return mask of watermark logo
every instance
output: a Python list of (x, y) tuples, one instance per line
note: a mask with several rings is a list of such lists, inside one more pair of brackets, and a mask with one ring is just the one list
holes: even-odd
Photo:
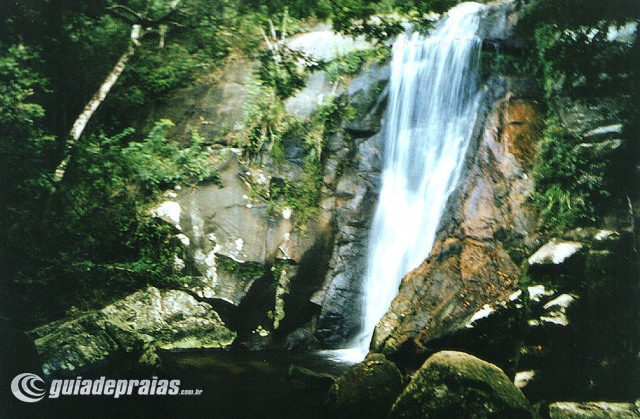
[[(57, 399), (63, 396), (109, 396), (117, 399), (123, 396), (139, 395), (144, 396), (174, 396), (181, 395), (185, 396), (201, 395), (203, 390), (195, 389), (180, 389), (180, 380), (173, 380), (159, 379), (155, 376), (150, 379), (124, 379), (112, 380), (103, 376), (97, 379), (84, 379), (80, 376), (73, 379), (58, 379), (51, 381), (48, 391), (48, 399)], [(11, 384), (12, 392), (17, 399), (24, 402), (31, 403), (41, 401), (47, 394), (46, 384), (43, 379), (36, 375), (29, 373), (23, 373), (15, 377)]]
[(29, 373), (23, 373), (14, 378), (11, 383), (11, 389), (14, 396), (21, 401), (31, 403), (40, 401), (46, 395), (45, 382), (39, 376)]

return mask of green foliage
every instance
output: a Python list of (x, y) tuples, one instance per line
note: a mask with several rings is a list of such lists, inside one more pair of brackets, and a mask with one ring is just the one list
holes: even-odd
[(167, 138), (167, 130), (175, 124), (168, 120), (158, 121), (143, 142), (131, 142), (122, 152), (124, 163), (131, 172), (131, 179), (147, 191), (154, 191), (173, 186), (179, 181), (196, 182), (208, 181), (221, 182), (208, 153), (202, 149), (203, 140), (195, 130), (192, 134), (192, 144), (189, 148), (180, 149), (177, 143)]
[(23, 44), (11, 45), (6, 48), (0, 42), (0, 128), (2, 132), (0, 144), (0, 173), (3, 180), (0, 184), (0, 189), (4, 197), (10, 197), (19, 192), (14, 189), (20, 189), (20, 183), (33, 176), (35, 171), (43, 162), (45, 152), (52, 151), (53, 137), (44, 134), (42, 127), (42, 121), (45, 113), (43, 106), (36, 102), (37, 98), (47, 91), (47, 80), (40, 75), (35, 69), (40, 63), (38, 54)]
[[(201, 138), (194, 132), (191, 147), (181, 149), (166, 138), (166, 130), (172, 125), (170, 121), (160, 121), (142, 142), (127, 142), (131, 129), (111, 137), (90, 135), (77, 144), (72, 164), (68, 167), (64, 182), (57, 186), (56, 193), (52, 195), (47, 176), (33, 172), (23, 187), (28, 189), (34, 202), (12, 198), (5, 220), (11, 228), (2, 230), (4, 242), (11, 244), (0, 248), (5, 265), (7, 278), (2, 281), (3, 288), (11, 291), (13, 306), (4, 306), (12, 314), (19, 313), (27, 321), (61, 316), (71, 306), (85, 309), (98, 307), (149, 284), (160, 287), (173, 286), (182, 282), (172, 268), (179, 245), (173, 227), (150, 216), (149, 210), (157, 201), (160, 189), (181, 182), (200, 181), (217, 177), (208, 156), (201, 148)], [(39, 307), (26, 313), (24, 307)]]
[(567, 134), (559, 125), (557, 120), (550, 119), (540, 141), (534, 177), (536, 186), (535, 205), (539, 208), (547, 226), (552, 230), (560, 231), (594, 222), (596, 216), (598, 204), (605, 198), (609, 196), (609, 192), (603, 189), (606, 169), (606, 162), (587, 159), (582, 155), (579, 145), (579, 138)]
[(374, 63), (381, 64), (388, 60), (391, 54), (391, 49), (387, 46), (378, 46), (371, 49), (365, 49), (353, 51), (327, 63), (321, 67), (327, 74), (330, 81), (333, 82), (342, 78), (355, 75), (365, 66)]
[(183, 43), (171, 42), (163, 48), (158, 48), (156, 44), (144, 44), (132, 58), (107, 103), (107, 109), (104, 114), (112, 113), (120, 114), (124, 111), (139, 108), (151, 102), (163, 99), (171, 92), (192, 82), (201, 74), (212, 69), (228, 52), (228, 46), (225, 41), (215, 45), (216, 41), (225, 38), (218, 36), (200, 36), (195, 32)]
[(101, 136), (88, 138), (78, 150), (75, 164), (69, 168), (69, 181), (63, 188), (60, 205), (65, 234), (75, 237), (76, 247), (67, 253), (73, 265), (90, 263), (95, 269), (119, 274), (108, 277), (108, 282), (114, 285), (121, 281), (118, 291), (134, 289), (148, 283), (164, 287), (173, 276), (172, 267), (177, 245), (170, 238), (171, 228), (147, 215), (149, 207), (155, 203), (158, 196), (159, 188), (169, 186), (181, 181), (192, 181), (216, 175), (199, 149), (197, 135), (191, 147), (181, 150), (165, 138), (165, 130), (172, 125), (169, 121), (160, 121), (143, 142), (123, 143), (132, 130), (127, 130), (113, 137)]
[(544, 86), (548, 99), (555, 93), (582, 96), (591, 96), (604, 92), (612, 93), (620, 90), (619, 83), (624, 80), (614, 80), (607, 74), (628, 74), (625, 68), (624, 61), (619, 59), (625, 48), (624, 44), (608, 42), (607, 37), (607, 23), (603, 22), (593, 26), (581, 26), (574, 30), (565, 29), (561, 31), (557, 26), (548, 24), (537, 28), (535, 32), (536, 43), (543, 72)]
[[(150, 283), (162, 286), (174, 278), (172, 267), (176, 243), (170, 238), (171, 228), (148, 216), (148, 210), (161, 188), (180, 182), (189, 182), (217, 178), (208, 154), (203, 151), (201, 138), (194, 131), (191, 146), (182, 150), (166, 139), (165, 131), (157, 127), (147, 139), (143, 133), (141, 143), (128, 141), (129, 129), (114, 137), (95, 134), (106, 121), (114, 124), (107, 129), (113, 132), (130, 109), (184, 84), (199, 75), (198, 71), (226, 54), (229, 44), (218, 28), (223, 22), (217, 15), (219, 2), (193, 0), (181, 2), (182, 12), (173, 16), (181, 25), (168, 28), (165, 48), (159, 48), (159, 26), (148, 30), (122, 77), (76, 146), (63, 184), (56, 185), (56, 192), (52, 194), (51, 174), (61, 159), (61, 147), (74, 120), (128, 47), (131, 23), (106, 8), (116, 2), (109, 0), (53, 0), (45, 2), (9, 2), (0, 19), (0, 105), (0, 193), (5, 200), (0, 208), (1, 227), (0, 262), (3, 267), (0, 308), (11, 317), (27, 321), (60, 316), (71, 305), (84, 308), (103, 304), (116, 296)], [(168, 11), (169, 1), (125, 1), (117, 2), (154, 20)]]
[(3, 54), (0, 58), (0, 76), (3, 83), (0, 86), (0, 107), (3, 111), (0, 115), (0, 123), (7, 124), (8, 128), (15, 124), (16, 125), (31, 123), (44, 116), (44, 109), (39, 104), (29, 103), (28, 98), (34, 94), (34, 89), (43, 89), (46, 80), (31, 69), (29, 64), (37, 60), (38, 56), (22, 44), (9, 46), (6, 50), (2, 45)]
[(51, 136), (45, 135), (42, 127), (44, 108), (35, 101), (46, 89), (46, 81), (37, 70), (41, 64), (37, 53), (31, 48), (22, 44), (3, 45), (0, 41), (0, 146), (0, 194), (2, 201), (0, 208), (0, 263), (3, 268), (0, 277), (0, 310), (9, 310), (17, 303), (19, 294), (12, 295), (11, 280), (17, 278), (17, 269), (20, 264), (33, 264), (43, 236), (48, 233), (42, 229), (47, 225), (35, 224), (34, 220), (45, 209), (50, 192), (50, 184), (47, 178), (41, 174), (42, 167), (47, 167), (47, 155), (55, 150)]
[(340, 124), (343, 119), (352, 119), (355, 115), (355, 110), (351, 105), (346, 95), (338, 97), (331, 97), (323, 104), (318, 107), (314, 112), (309, 123), (308, 133), (305, 138), (305, 142), (308, 150), (315, 150), (315, 154), (314, 158), (320, 159), (327, 138), (340, 130)]
[(399, 34), (404, 30), (401, 21), (394, 15), (386, 15), (380, 14), (381, 11), (378, 3), (365, 0), (338, 0), (331, 3), (332, 19), (332, 23), (333, 29), (339, 32), (356, 37), (363, 35), (369, 40), (374, 40), (380, 43), (393, 38)]
[(165, 93), (171, 89), (184, 86), (187, 82), (191, 81), (193, 76), (193, 70), (198, 64), (196, 60), (191, 56), (186, 48), (180, 45), (170, 44), (164, 48), (136, 55), (132, 63), (130, 70), (130, 77), (136, 81), (134, 84), (139, 87), (146, 93), (150, 95), (160, 95)]
[[(108, 15), (98, 15), (81, 13), (77, 14), (72, 11), (61, 10), (60, 15), (42, 19), (47, 30), (40, 39), (33, 42), (42, 52), (43, 63), (42, 71), (50, 81), (50, 87), (54, 93), (46, 96), (42, 102), (47, 111), (46, 123), (48, 131), (56, 135), (59, 142), (68, 134), (74, 120), (82, 111), (87, 102), (94, 94), (121, 56), (126, 50), (129, 38), (130, 26)], [(46, 16), (49, 12), (45, 9), (42, 13)]]
[(610, 40), (611, 26), (617, 23), (624, 24), (640, 14), (637, 8), (633, 11), (619, 1), (603, 3), (591, 0), (574, 0), (558, 4), (554, 1), (544, 0), (531, 3), (519, 26), (520, 34), (535, 45), (536, 59), (540, 70), (537, 74), (540, 84), (546, 93), (546, 98), (550, 99), (555, 95), (568, 95), (574, 97), (618, 96), (627, 93), (631, 87), (629, 76), (637, 70), (637, 59), (628, 59), (634, 41)]
[(269, 191), (263, 190), (258, 185), (254, 186), (255, 193), (268, 199), (269, 212), (275, 213), (287, 208), (291, 209), (299, 225), (304, 224), (318, 209), (321, 196), (322, 176), (322, 156), (326, 139), (338, 130), (341, 119), (354, 111), (344, 98), (331, 100), (317, 109), (308, 122), (301, 122), (286, 112), (282, 99), (277, 93), (275, 88), (258, 82), (253, 86), (252, 97), (246, 108), (245, 127), (240, 137), (236, 139), (243, 146), (245, 154), (252, 164), (279, 164), (284, 162), (284, 141), (288, 139), (301, 144), (305, 151), (302, 172), (299, 179), (274, 179), (269, 186)]
[(216, 267), (225, 272), (231, 273), (245, 279), (252, 279), (262, 277), (265, 272), (265, 266), (256, 262), (239, 262), (231, 258), (217, 254), (216, 259)]
[[(611, 173), (629, 173), (632, 160), (617, 157), (617, 162), (588, 152), (590, 146), (580, 145), (582, 139), (565, 131), (558, 118), (559, 106), (566, 106), (567, 100), (590, 106), (600, 106), (611, 98), (620, 104), (637, 88), (637, 55), (632, 51), (638, 40), (612, 37), (613, 33), (638, 15), (638, 10), (632, 11), (620, 2), (596, 2), (592, 0), (574, 0), (560, 3), (548, 0), (540, 0), (530, 4), (518, 27), (521, 36), (529, 41), (534, 48), (520, 56), (508, 58), (516, 65), (500, 63), (499, 68), (507, 70), (507, 74), (519, 76), (534, 76), (544, 93), (548, 110), (547, 128), (539, 145), (535, 176), (536, 190), (534, 201), (541, 211), (547, 228), (558, 231), (594, 223), (611, 201), (610, 194), (616, 193), (624, 195), (612, 198), (621, 201), (628, 192), (621, 186), (627, 179), (611, 179)], [(629, 121), (637, 118), (636, 111), (624, 110), (614, 117)]]
[(268, 22), (268, 27), (272, 40), (270, 41), (265, 30), (261, 33), (268, 45), (268, 49), (259, 54), (260, 65), (255, 72), (262, 85), (273, 88), (279, 99), (284, 100), (294, 95), (299, 90), (305, 86), (306, 80), (306, 70), (317, 65), (317, 63), (306, 56), (303, 52), (293, 50), (287, 47), (285, 43), (286, 33), (286, 26), (288, 19), (288, 14), (284, 14), (279, 34), (270, 19)]
[(306, 84), (306, 68), (316, 65), (303, 54), (289, 49), (280, 41), (274, 41), (270, 48), (259, 55), (261, 65), (254, 71), (258, 79), (250, 92), (252, 100), (248, 101), (245, 110), (246, 114), (244, 136), (241, 140), (246, 154), (254, 163), (259, 158), (271, 155), (273, 151), (277, 155), (282, 151), (281, 142), (284, 136), (297, 129), (299, 125), (296, 120), (286, 113), (283, 101), (293, 95)]
[(529, 35), (533, 33), (534, 29), (542, 24), (551, 24), (562, 28), (573, 29), (584, 25), (591, 26), (603, 21), (616, 21), (620, 22), (634, 20), (640, 18), (640, 9), (635, 1), (623, 0), (611, 0), (604, 2), (600, 0), (566, 0), (559, 2), (555, 0), (537, 0), (529, 3), (518, 25), (521, 34)]
[(426, 33), (432, 26), (432, 22), (427, 15), (431, 13), (443, 13), (458, 4), (459, 0), (413, 0), (400, 2), (396, 0), (380, 1), (354, 0), (338, 0), (331, 3), (333, 30), (354, 36), (364, 35), (369, 41), (376, 41), (380, 44), (392, 39), (405, 30), (403, 24), (409, 22), (421, 32)]
[(306, 68), (313, 64), (300, 52), (294, 51), (284, 47), (277, 52), (271, 51), (264, 51), (259, 58), (261, 63), (256, 72), (258, 77), (264, 86), (270, 87), (274, 89), (277, 96), (283, 100), (292, 96), (299, 90), (305, 86), (306, 80)]
[(254, 162), (261, 160), (263, 156), (269, 155), (274, 147), (279, 144), (284, 134), (292, 129), (295, 124), (295, 120), (287, 114), (283, 103), (278, 97), (274, 88), (263, 86), (257, 82), (250, 91), (251, 98), (245, 107), (245, 127), (239, 139), (247, 157)]
[(295, 218), (298, 225), (301, 226), (312, 216), (317, 213), (321, 196), (322, 176), (322, 168), (318, 161), (313, 159), (307, 158), (305, 161), (301, 178), (295, 182), (286, 178), (279, 181), (271, 181), (269, 192), (269, 209), (271, 213), (279, 212), (285, 208), (290, 208)]
[(329, 1), (325, 0), (247, 0), (241, 2), (238, 6), (239, 13), (248, 14), (257, 11), (264, 16), (269, 16), (275, 21), (280, 21), (279, 17), (286, 13), (298, 19), (313, 17), (324, 19), (328, 17), (331, 11)]
[(492, 76), (497, 75), (512, 77), (523, 77), (521, 78), (535, 77), (540, 71), (540, 67), (538, 57), (534, 55), (530, 49), (526, 49), (515, 54), (508, 54), (498, 51), (493, 52), (485, 51), (481, 52), (481, 73), (482, 79), (487, 79)]
[(303, 169), (300, 179), (294, 182), (289, 179), (281, 179), (271, 183), (269, 193), (269, 207), (272, 212), (278, 212), (287, 207), (291, 209), (299, 225), (303, 224), (318, 211), (321, 198), (323, 174), (323, 162), (322, 158), (326, 140), (340, 129), (339, 125), (342, 119), (351, 115), (353, 111), (345, 97), (331, 99), (316, 109), (310, 120), (304, 127), (305, 132), (302, 143), (305, 149), (306, 155), (303, 165)]
[(284, 295), (290, 293), (289, 283), (289, 279), (286, 274), (286, 270), (290, 264), (288, 260), (277, 259), (270, 270), (275, 284), (275, 294), (274, 309), (268, 311), (267, 316), (273, 320), (273, 330), (278, 329), (281, 321), (285, 318), (285, 312), (284, 308), (285, 306)]

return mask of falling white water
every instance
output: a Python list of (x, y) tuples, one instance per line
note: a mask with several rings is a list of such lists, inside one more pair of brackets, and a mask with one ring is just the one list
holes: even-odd
[(458, 182), (478, 111), (481, 95), (478, 82), (479, 58), (482, 41), (477, 34), (481, 17), (488, 7), (475, 3), (462, 3), (451, 10), (439, 28), (426, 38), (416, 34), (401, 38), (394, 44), (388, 107), (385, 119), (385, 145), (381, 192), (372, 227), (364, 288), (364, 316), (362, 333), (351, 346), (363, 358), (367, 351), (376, 325), (386, 312), (397, 293), (402, 278), (425, 260), (433, 246), (438, 225), (449, 197)]

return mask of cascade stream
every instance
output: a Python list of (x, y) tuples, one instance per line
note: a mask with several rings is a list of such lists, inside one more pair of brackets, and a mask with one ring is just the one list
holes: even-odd
[(389, 98), (384, 124), (385, 147), (381, 191), (371, 230), (363, 292), (363, 324), (361, 333), (350, 345), (363, 358), (367, 352), (376, 325), (389, 308), (398, 291), (402, 278), (426, 259), (433, 246), (438, 226), (449, 197), (455, 188), (459, 179), (477, 115), (482, 94), (479, 85), (479, 62), (482, 41), (478, 35), (480, 20), (487, 7), (476, 3), (462, 3), (451, 10), (429, 37), (416, 34), (400, 37), (393, 46)]

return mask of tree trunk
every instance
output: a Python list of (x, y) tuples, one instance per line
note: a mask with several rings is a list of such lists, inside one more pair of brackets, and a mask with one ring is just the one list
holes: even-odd
[(127, 62), (135, 52), (136, 48), (139, 44), (139, 39), (142, 34), (142, 30), (141, 26), (136, 24), (132, 26), (131, 35), (131, 41), (128, 49), (121, 57), (110, 73), (76, 120), (73, 125), (65, 145), (65, 154), (63, 159), (57, 166), (54, 177), (54, 182), (58, 183), (62, 180), (65, 174), (68, 163), (71, 157), (71, 152), (76, 142), (80, 137), (88, 122), (115, 84), (125, 68)]

